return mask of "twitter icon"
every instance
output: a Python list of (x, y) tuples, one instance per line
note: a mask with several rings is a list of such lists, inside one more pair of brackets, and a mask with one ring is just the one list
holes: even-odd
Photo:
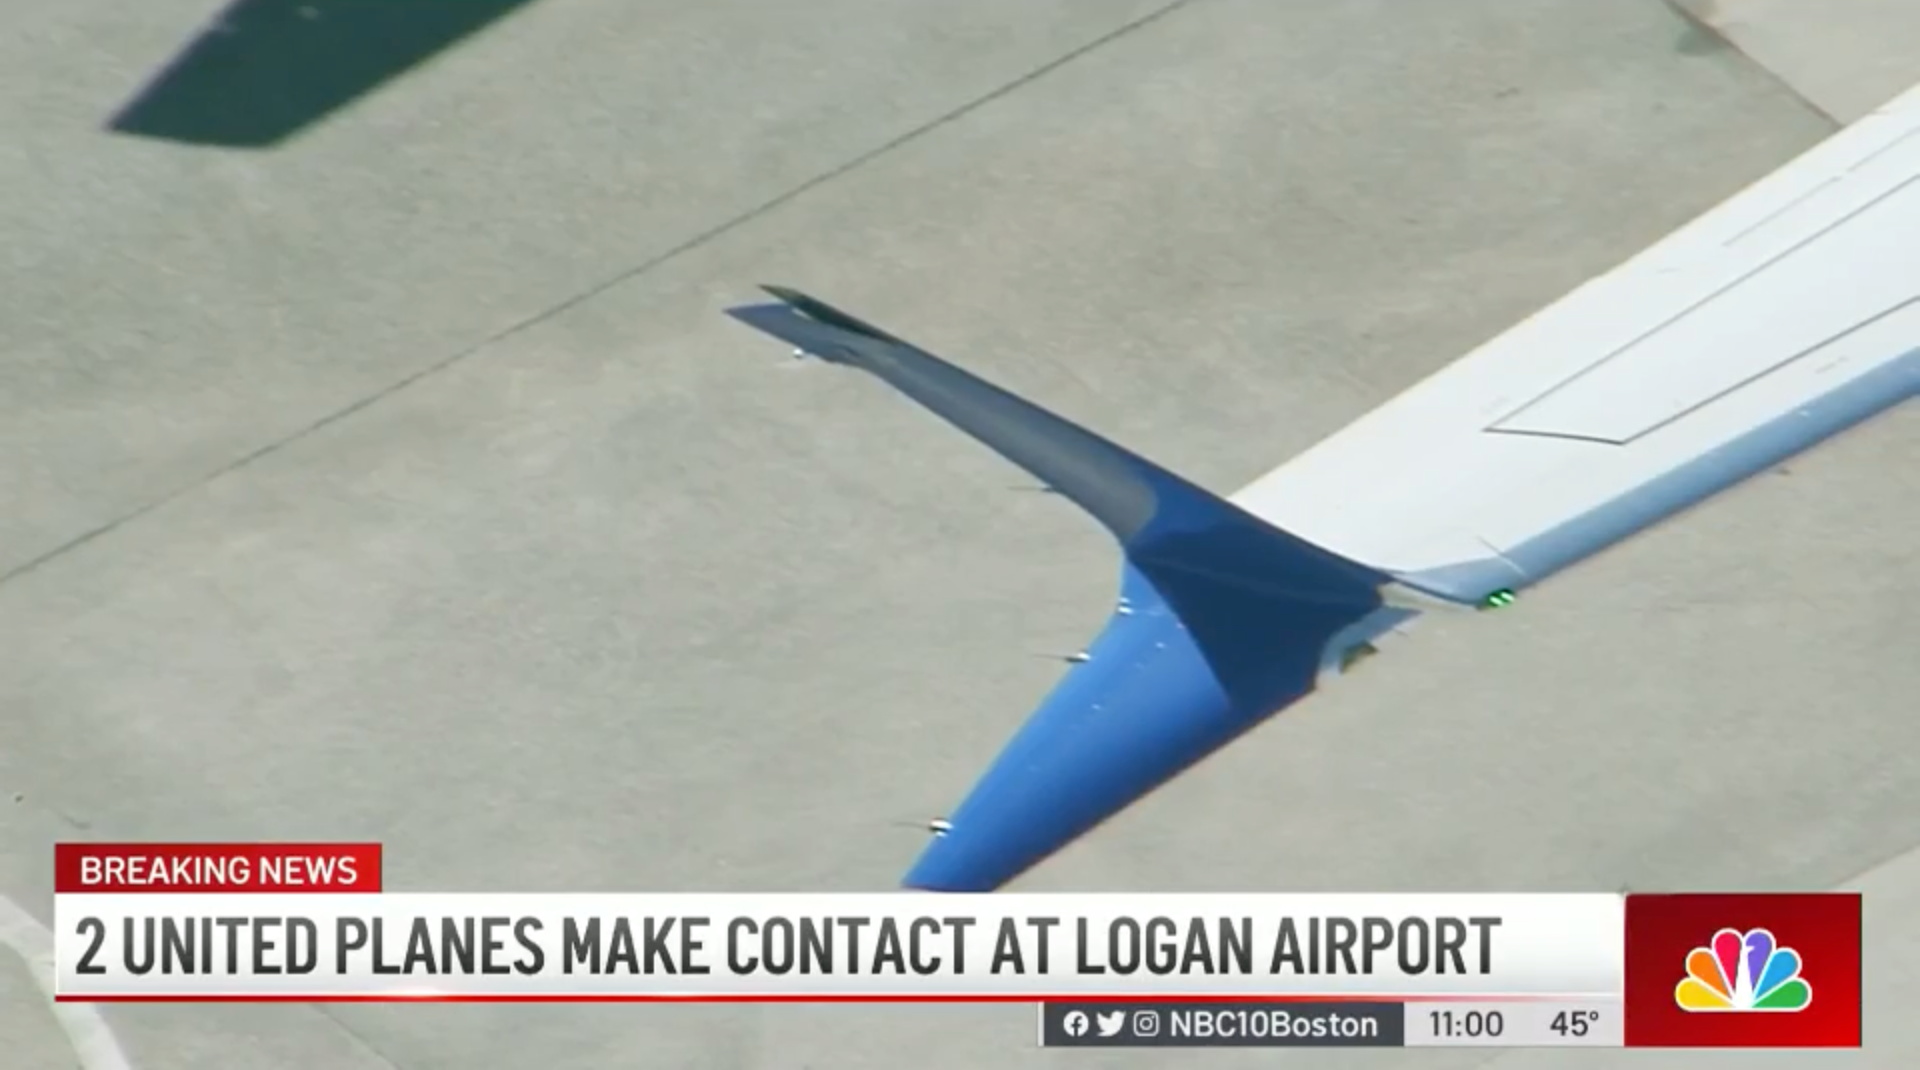
[(1121, 1030), (1125, 1021), (1125, 1014), (1121, 1011), (1116, 1011), (1109, 1013), (1096, 1013), (1095, 1022), (1098, 1036), (1104, 1038), (1116, 1036)]

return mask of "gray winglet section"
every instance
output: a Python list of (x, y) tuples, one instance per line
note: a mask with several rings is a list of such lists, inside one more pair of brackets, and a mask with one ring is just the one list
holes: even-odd
[(779, 302), (729, 308), (727, 314), (820, 360), (858, 367), (876, 376), (1016, 464), (1087, 511), (1118, 539), (1127, 553), (1152, 575), (1170, 569), (1292, 599), (1345, 604), (1377, 604), (1379, 586), (1391, 580), (1386, 574), (1296, 538), (1136, 454), (863, 321), (788, 287), (764, 287)]
[(858, 367), (876, 376), (1034, 475), (1043, 483), (1079, 504), (1125, 544), (1135, 537), (1155, 515), (1154, 491), (1137, 473), (1147, 463), (1111, 443), (937, 357), (796, 291), (772, 286), (764, 288), (783, 302), (730, 308), (728, 314), (819, 359)]

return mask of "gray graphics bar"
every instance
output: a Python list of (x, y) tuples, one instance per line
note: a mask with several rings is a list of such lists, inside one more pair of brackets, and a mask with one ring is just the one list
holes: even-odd
[(1040, 1046), (1046, 1047), (1401, 1047), (1406, 1043), (1405, 1007), (1399, 1003), (1363, 1002), (1250, 1002), (1246, 1001), (1110, 1002), (1057, 1001), (1040, 1005)]

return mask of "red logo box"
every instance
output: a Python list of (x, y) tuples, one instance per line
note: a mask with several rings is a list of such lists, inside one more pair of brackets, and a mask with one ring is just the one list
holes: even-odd
[[(1862, 904), (1858, 893), (1631, 895), (1626, 900), (1625, 1046), (1630, 1047), (1807, 1048), (1857, 1048), (1861, 1044)], [(1761, 990), (1763, 980), (1793, 978), (1792, 989), (1768, 1001)], [(1770, 1002), (1798, 1009), (1766, 1009)]]

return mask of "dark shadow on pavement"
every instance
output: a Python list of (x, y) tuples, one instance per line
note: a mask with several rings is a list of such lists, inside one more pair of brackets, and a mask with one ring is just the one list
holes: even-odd
[(107, 124), (114, 132), (200, 145), (263, 148), (279, 143), (533, 0), (234, 0)]

